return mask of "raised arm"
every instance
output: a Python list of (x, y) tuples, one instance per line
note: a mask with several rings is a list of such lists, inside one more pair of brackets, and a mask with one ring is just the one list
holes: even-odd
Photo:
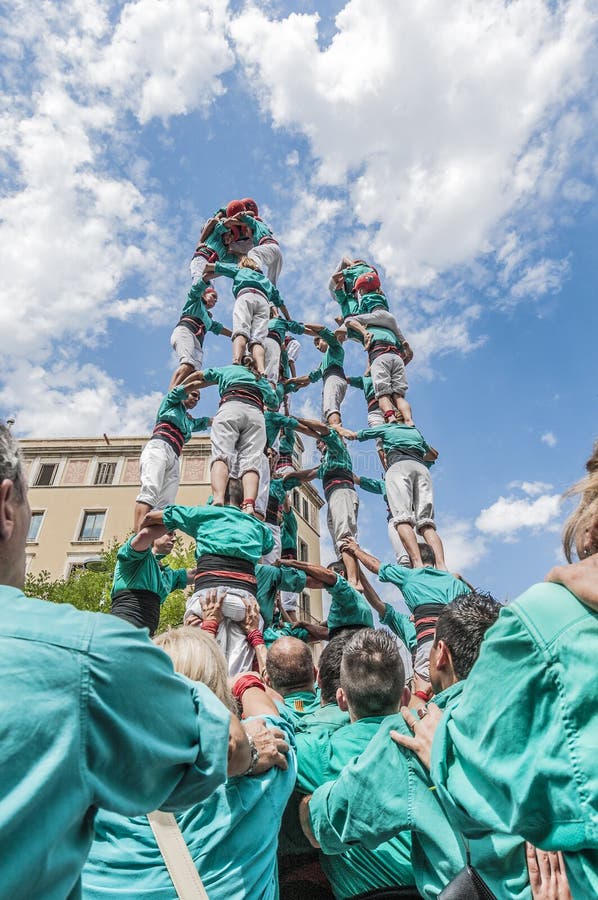
[(313, 436), (321, 437), (330, 434), (330, 427), (327, 425), (317, 420), (298, 418), (299, 423), (308, 431), (303, 433), (309, 433)]
[(353, 538), (347, 538), (342, 543), (342, 550), (350, 554), (367, 568), (371, 573), (378, 574), (382, 564), (380, 560), (362, 549)]
[[(132, 538), (131, 543), (132, 549), (138, 552), (142, 552), (148, 549), (152, 544), (154, 540), (164, 535), (166, 532), (165, 528), (160, 524), (150, 526), (142, 527), (138, 533)], [(152, 514), (148, 513), (145, 518)]]
[(304, 470), (299, 470), (293, 473), (292, 472), (292, 476), (301, 482), (305, 482), (313, 480), (317, 475), (318, 471), (318, 467), (313, 468)]
[(282, 559), (278, 561), (278, 565), (282, 567), (287, 565), (305, 572), (309, 579), (313, 579), (318, 584), (310, 584), (308, 579), (308, 587), (319, 587), (323, 585), (333, 586), (337, 580), (337, 575), (333, 572), (325, 567), (318, 565), (297, 560), (286, 560)]
[(364, 575), (360, 566), (360, 570), (359, 574), (365, 598), (372, 608), (377, 612), (380, 617), (384, 617), (386, 610), (385, 604), (381, 599), (373, 587), (370, 581)]

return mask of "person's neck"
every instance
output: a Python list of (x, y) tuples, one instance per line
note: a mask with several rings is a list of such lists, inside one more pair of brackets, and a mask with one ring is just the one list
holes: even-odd
[(435, 694), (441, 693), (460, 681), (456, 676), (452, 669), (450, 672), (442, 673), (438, 673), (439, 675), (437, 685), (433, 687)]
[(277, 687), (278, 692), (284, 697), (297, 693), (303, 693), (307, 692), (315, 695), (315, 691), (312, 684), (308, 683), (301, 686), (294, 686), (286, 688)]

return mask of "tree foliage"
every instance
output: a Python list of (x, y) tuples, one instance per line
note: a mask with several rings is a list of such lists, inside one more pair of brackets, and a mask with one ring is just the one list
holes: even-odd
[[(28, 574), (24, 590), (26, 595), (58, 603), (68, 603), (81, 610), (109, 613), (111, 604), (110, 595), (117, 555), (120, 544), (116, 539), (101, 555), (101, 570), (93, 571), (85, 569), (72, 571), (67, 579), (53, 579), (48, 571), (43, 571), (37, 575)], [(169, 595), (161, 608), (159, 632), (182, 624), (187, 592), (182, 590), (176, 590)], [(175, 568), (193, 568), (195, 564), (194, 549), (193, 545), (187, 545), (178, 537), (173, 552), (162, 562)]]

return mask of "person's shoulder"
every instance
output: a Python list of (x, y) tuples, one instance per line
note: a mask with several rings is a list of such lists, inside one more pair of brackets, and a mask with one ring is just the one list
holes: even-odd
[(598, 614), (584, 604), (564, 586), (554, 583), (542, 582), (532, 586), (516, 599), (504, 607), (500, 614), (497, 624), (513, 629), (518, 627), (526, 630), (538, 644), (549, 645), (556, 637), (561, 637), (572, 629), (578, 629), (585, 620), (592, 620), (592, 624), (598, 621)]

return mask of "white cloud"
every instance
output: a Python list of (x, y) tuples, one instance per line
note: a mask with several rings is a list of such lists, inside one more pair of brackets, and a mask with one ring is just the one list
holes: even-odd
[(487, 543), (484, 536), (476, 533), (470, 522), (463, 520), (451, 520), (439, 523), (439, 531), (445, 550), (445, 558), (450, 571), (458, 572), (468, 579), (468, 571), (474, 568), (488, 552)]
[(550, 491), (553, 487), (553, 485), (549, 483), (538, 481), (531, 482), (527, 481), (514, 481), (508, 484), (508, 489), (519, 489), (529, 496), (534, 497)]
[(155, 117), (165, 119), (197, 109), (205, 112), (224, 91), (221, 75), (233, 65), (234, 58), (227, 41), (225, 30), (230, 16), (226, 0), (171, 0), (167, 3), (156, 0), (138, 0), (124, 5), (120, 18), (108, 45), (102, 49), (88, 69), (90, 81), (111, 91), (124, 107), (130, 110), (142, 124)]
[[(596, 30), (596, 11), (582, 0), (557, 5), (535, 0), (506, 4), (500, 0), (428, 0), (422, 3), (397, 5), (393, 0), (351, 0), (337, 13), (335, 35), (323, 47), (319, 41), (317, 14), (293, 14), (275, 19), (260, 5), (250, 4), (231, 24), (231, 33), (250, 83), (275, 127), (297, 131), (308, 138), (316, 162), (319, 184), (345, 189), (346, 211), (373, 234), (369, 252), (398, 286), (429, 286), (436, 275), (504, 248), (505, 235), (525, 231), (527, 221), (539, 228), (533, 208), (553, 197), (561, 184), (570, 182), (571, 157), (585, 134), (581, 116), (567, 106), (574, 97), (590, 95), (590, 54)], [(525, 269), (517, 274), (517, 297), (557, 290), (566, 272), (566, 261), (548, 259), (521, 259)], [(570, 187), (565, 192), (576, 203), (585, 192)], [(585, 119), (585, 131), (590, 127), (591, 112)]]
[(561, 498), (559, 494), (552, 494), (546, 493), (536, 496), (534, 492), (528, 492), (528, 498), (519, 498), (512, 496), (505, 497), (501, 496), (490, 506), (482, 510), (475, 523), (478, 530), (487, 535), (507, 540), (516, 540), (517, 533), (523, 529), (542, 530), (555, 530), (558, 526), (557, 519), (559, 514)]
[(544, 443), (551, 448), (555, 446), (558, 442), (556, 437), (552, 431), (548, 431), (541, 435), (540, 440)]
[(129, 393), (121, 381), (114, 379), (96, 366), (87, 364), (80, 367), (70, 362), (58, 362), (50, 367), (22, 365), (10, 373), (0, 392), (0, 402), (4, 409), (16, 412), (15, 434), (20, 437), (40, 437), (40, 414), (43, 409), (43, 437), (66, 437), (91, 436), (103, 433), (132, 435), (147, 434), (154, 420), (156, 411), (162, 397), (157, 391), (138, 396)]

